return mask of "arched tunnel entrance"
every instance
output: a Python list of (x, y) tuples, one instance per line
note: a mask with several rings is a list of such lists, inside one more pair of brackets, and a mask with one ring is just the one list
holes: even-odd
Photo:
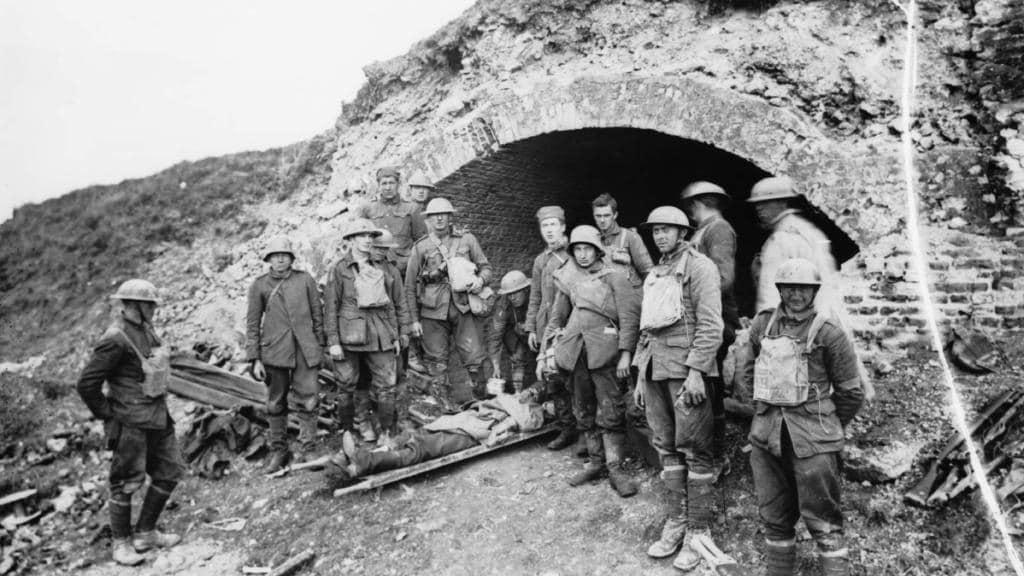
[[(719, 184), (734, 198), (725, 215), (737, 231), (738, 242), (736, 290), (741, 314), (753, 314), (754, 288), (749, 265), (766, 237), (746, 199), (753, 184), (770, 174), (745, 159), (710, 145), (652, 130), (628, 128), (587, 128), (547, 133), (505, 144), (492, 154), (470, 161), (438, 183), (439, 195), (449, 197), (463, 215), (456, 220), (478, 236), (498, 275), (514, 267), (529, 273), (533, 257), (543, 249), (534, 218), (535, 209), (544, 205), (561, 205), (566, 211), (568, 227), (592, 222), (590, 201), (601, 193), (610, 193), (619, 203), (619, 225), (632, 228), (644, 221), (652, 208), (661, 205), (678, 205), (679, 192), (689, 183), (703, 179)], [(838, 263), (846, 260), (858, 251), (852, 240), (819, 211), (808, 205), (807, 210), (830, 237)], [(648, 235), (642, 233), (655, 260), (657, 255)]]

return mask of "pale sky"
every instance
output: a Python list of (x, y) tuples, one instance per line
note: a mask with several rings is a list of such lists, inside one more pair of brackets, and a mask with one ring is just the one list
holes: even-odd
[(179, 0), (175, 2), (0, 0), (0, 221), (8, 219), (16, 206), (49, 198), (93, 184), (108, 184), (151, 174), (180, 161), (292, 144), (333, 126), (343, 101), (350, 101), (364, 81), (363, 65), (401, 55), (415, 42), (426, 37), (473, 5), (473, 0), (300, 0), (288, 2), (261, 0)]

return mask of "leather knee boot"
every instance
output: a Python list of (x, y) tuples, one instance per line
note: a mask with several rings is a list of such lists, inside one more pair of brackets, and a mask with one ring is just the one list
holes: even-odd
[(621, 468), (626, 452), (626, 438), (623, 432), (606, 432), (602, 434), (606, 458), (606, 464), (608, 471), (610, 483), (619, 496), (625, 498), (635, 495), (638, 490), (637, 483)]

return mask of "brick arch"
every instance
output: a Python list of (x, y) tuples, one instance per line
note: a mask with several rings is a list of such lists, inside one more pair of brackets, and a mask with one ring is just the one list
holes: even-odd
[(481, 89), (476, 92), (476, 108), (449, 125), (426, 136), (406, 159), (406, 164), (422, 169), (440, 182), (473, 161), (485, 158), (513, 143), (549, 133), (596, 128), (630, 128), (651, 130), (714, 147), (744, 159), (769, 174), (788, 174), (798, 182), (801, 192), (860, 246), (900, 230), (903, 213), (898, 158), (891, 154), (868, 157), (851, 156), (840, 143), (821, 132), (799, 113), (690, 78), (618, 75), (518, 84), (511, 88)]

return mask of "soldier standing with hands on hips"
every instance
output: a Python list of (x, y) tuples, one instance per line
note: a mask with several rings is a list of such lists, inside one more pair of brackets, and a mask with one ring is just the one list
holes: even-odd
[[(170, 547), (180, 542), (180, 536), (159, 531), (156, 527), (157, 519), (184, 472), (184, 464), (166, 403), (167, 384), (170, 378), (169, 351), (156, 336), (152, 324), (153, 316), (159, 301), (156, 288), (147, 280), (133, 279), (123, 283), (111, 298), (121, 305), (119, 320), (108, 328), (94, 348), (77, 384), (79, 394), (94, 416), (104, 421), (108, 446), (113, 452), (109, 475), (110, 492), (109, 509), (113, 559), (117, 564), (133, 566), (145, 561), (140, 553), (155, 548)], [(131, 496), (144, 485), (147, 474), (150, 481), (133, 534), (131, 526)], [(105, 382), (109, 392), (102, 392)]]

